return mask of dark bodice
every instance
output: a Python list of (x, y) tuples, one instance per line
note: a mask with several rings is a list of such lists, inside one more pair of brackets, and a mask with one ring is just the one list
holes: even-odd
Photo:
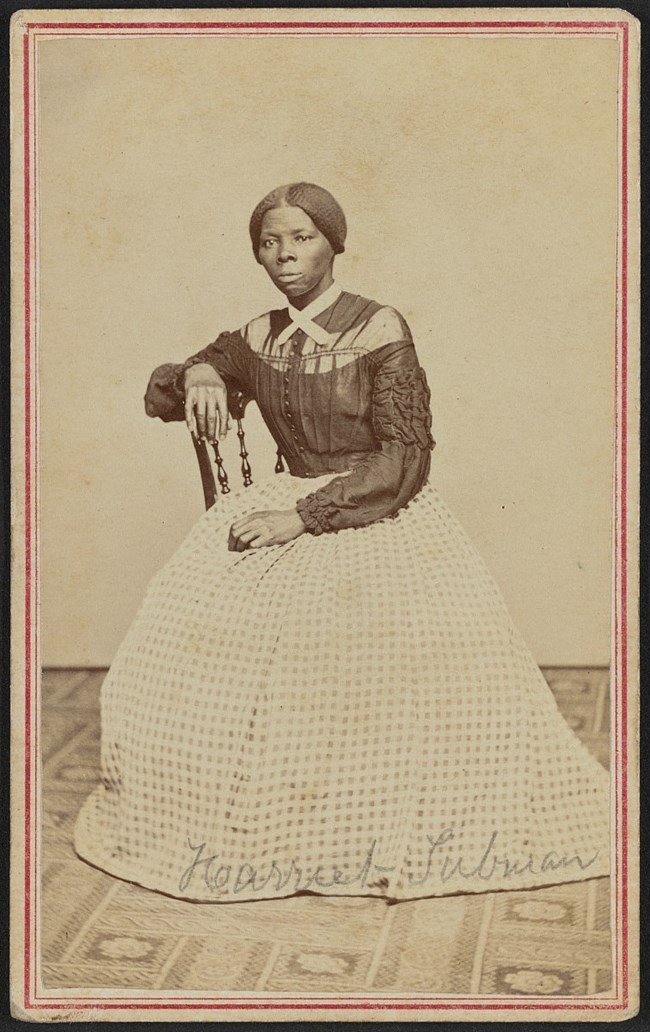
[(297, 508), (311, 533), (361, 526), (398, 511), (416, 494), (428, 477), (431, 447), (429, 391), (406, 324), (396, 311), (352, 294), (344, 293), (314, 321), (327, 330), (327, 343), (318, 344), (299, 329), (282, 345), (277, 339), (289, 322), (287, 310), (274, 311), (254, 320), (238, 332), (221, 334), (216, 341), (181, 365), (161, 366), (152, 376), (145, 399), (147, 414), (167, 420), (183, 418), (183, 381), (186, 368), (201, 361), (213, 365), (225, 381), (231, 399), (255, 400), (293, 476), (309, 478), (328, 473), (346, 473), (299, 502)]

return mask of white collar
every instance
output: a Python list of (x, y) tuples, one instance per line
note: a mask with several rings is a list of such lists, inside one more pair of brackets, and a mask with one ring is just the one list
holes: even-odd
[(279, 346), (284, 345), (297, 329), (301, 329), (306, 335), (314, 340), (319, 347), (325, 346), (329, 340), (329, 333), (318, 324), (313, 322), (313, 318), (319, 315), (332, 305), (339, 297), (342, 291), (334, 281), (330, 287), (302, 310), (295, 309), (290, 303), (287, 308), (291, 322), (279, 335), (275, 342)]

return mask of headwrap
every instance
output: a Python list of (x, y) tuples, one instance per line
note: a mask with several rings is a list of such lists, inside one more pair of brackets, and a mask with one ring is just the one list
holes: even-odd
[(318, 185), (304, 182), (298, 182), (278, 187), (270, 192), (255, 208), (250, 220), (249, 230), (255, 256), (259, 263), (259, 246), (262, 222), (266, 212), (284, 205), (299, 207), (306, 212), (323, 235), (327, 238), (336, 254), (343, 253), (347, 228), (345, 216), (339, 204), (329, 192)]

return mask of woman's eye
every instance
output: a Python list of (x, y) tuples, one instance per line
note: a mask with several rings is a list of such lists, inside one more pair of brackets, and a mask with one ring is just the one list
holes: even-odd
[(272, 247), (275, 243), (275, 239), (268, 239), (263, 241), (263, 247), (268, 248)]
[(299, 235), (295, 238), (300, 242), (304, 242), (304, 241), (312, 239), (313, 238), (309, 235)]

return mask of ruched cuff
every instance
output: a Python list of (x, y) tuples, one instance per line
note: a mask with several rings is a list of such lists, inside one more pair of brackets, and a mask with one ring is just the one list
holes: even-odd
[(337, 529), (332, 526), (332, 520), (338, 511), (337, 506), (319, 496), (317, 493), (312, 493), (297, 501), (296, 508), (309, 533), (318, 535)]
[(160, 366), (152, 373), (145, 394), (145, 410), (148, 416), (159, 418), (166, 422), (184, 420), (184, 392), (182, 382), (185, 368), (181, 365), (168, 363)]

